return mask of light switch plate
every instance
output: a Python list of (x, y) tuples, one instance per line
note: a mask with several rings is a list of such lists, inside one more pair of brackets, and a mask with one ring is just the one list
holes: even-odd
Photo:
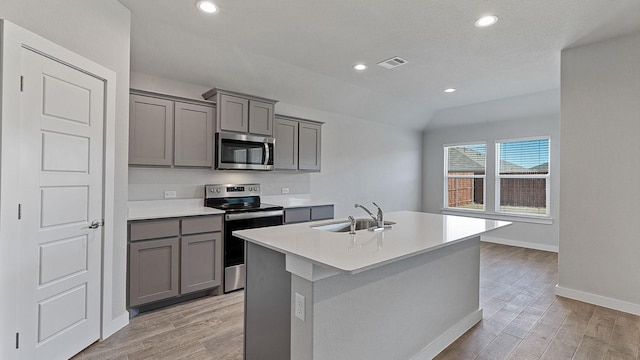
[(305, 297), (302, 295), (296, 292), (295, 295), (295, 317), (303, 321), (305, 321)]
[(281, 188), (281, 193), (283, 194), (287, 194), (289, 193), (289, 189), (288, 187), (285, 187)]
[(165, 191), (164, 193), (164, 197), (165, 199), (170, 198), (176, 198), (176, 191)]

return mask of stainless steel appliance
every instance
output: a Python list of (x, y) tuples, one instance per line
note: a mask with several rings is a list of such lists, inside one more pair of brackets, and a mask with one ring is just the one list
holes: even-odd
[(217, 148), (216, 157), (216, 169), (253, 170), (274, 170), (274, 153), (275, 139), (271, 137), (259, 136), (221, 132), (216, 134), (216, 144)]
[(246, 272), (245, 267), (245, 241), (232, 235), (232, 231), (279, 225), (283, 225), (283, 207), (269, 204), (261, 203), (260, 199), (261, 189), (259, 184), (219, 184), (215, 185), (205, 185), (205, 206), (225, 210), (224, 225), (224, 253), (223, 257), (224, 269), (224, 293), (244, 288)]

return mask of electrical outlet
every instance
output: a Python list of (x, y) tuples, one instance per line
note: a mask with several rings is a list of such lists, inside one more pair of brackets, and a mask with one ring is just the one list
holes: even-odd
[(289, 189), (288, 187), (285, 187), (281, 188), (281, 193), (283, 194), (287, 194), (289, 193)]
[(305, 321), (305, 297), (302, 295), (296, 292), (295, 295), (295, 317), (303, 321)]
[(165, 191), (164, 193), (164, 197), (165, 199), (170, 198), (176, 198), (176, 191)]

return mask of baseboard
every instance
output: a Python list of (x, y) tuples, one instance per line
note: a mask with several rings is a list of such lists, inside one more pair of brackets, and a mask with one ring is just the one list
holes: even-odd
[(482, 320), (482, 309), (478, 309), (465, 317), (453, 326), (447, 330), (435, 340), (410, 359), (412, 360), (430, 360), (440, 353), (477, 323)]
[(583, 292), (581, 291), (567, 288), (556, 285), (556, 295), (592, 304), (616, 310), (636, 315), (640, 315), (640, 304), (636, 304), (595, 294)]
[(102, 333), (101, 340), (105, 340), (116, 332), (129, 324), (129, 312), (125, 312), (125, 313), (112, 320), (110, 323), (104, 324)]
[(537, 250), (553, 252), (558, 253), (558, 246), (519, 241), (507, 239), (491, 237), (487, 236), (481, 236), (481, 241), (486, 242), (499, 244), (527, 248)]

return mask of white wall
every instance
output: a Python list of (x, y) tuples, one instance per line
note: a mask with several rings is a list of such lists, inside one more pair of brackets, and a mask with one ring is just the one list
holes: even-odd
[(126, 273), (126, 226), (128, 127), (129, 52), (130, 48), (130, 11), (116, 1), (110, 0), (0, 0), (0, 17), (37, 34), (116, 72), (116, 114), (115, 135), (116, 139), (115, 168), (115, 223), (105, 225), (114, 227), (113, 269), (112, 273), (113, 285), (108, 291), (112, 292), (112, 307), (105, 309), (108, 318), (119, 320), (121, 325), (122, 319), (127, 320), (125, 307)]
[[(550, 136), (551, 151), (550, 156), (550, 188), (551, 194), (550, 215), (553, 220), (552, 225), (520, 222), (516, 222), (512, 225), (487, 234), (493, 241), (551, 251), (557, 251), (559, 234), (559, 158), (559, 123), (558, 114), (526, 118), (472, 125), (456, 126), (433, 129), (424, 132), (423, 195), (423, 211), (440, 214), (444, 204), (444, 153), (443, 146), (452, 144), (485, 142), (487, 146), (487, 156), (485, 209), (490, 213), (495, 207), (495, 182), (491, 174), (495, 174), (495, 149), (494, 145), (496, 140), (512, 139), (541, 136)], [(500, 106), (509, 107), (509, 99), (505, 99)]]
[[(420, 210), (421, 198), (421, 133), (392, 126), (279, 102), (276, 106), (276, 113), (326, 122), (322, 128), (322, 169), (321, 173), (219, 171), (204, 169), (167, 169), (129, 168), (129, 200), (161, 199), (165, 190), (176, 190), (181, 198), (201, 198), (203, 183), (256, 182), (263, 184), (263, 195), (279, 195), (281, 187), (289, 187), (291, 196), (304, 196), (317, 200), (335, 204), (335, 217), (345, 217), (352, 214), (361, 216), (365, 213), (352, 207), (355, 202), (367, 204), (375, 200), (385, 211), (404, 210)], [(131, 88), (201, 99), (201, 94), (212, 87), (183, 83), (136, 72), (131, 73)]]
[(562, 163), (561, 176), (561, 213), (558, 294), (634, 313), (640, 315), (640, 82), (640, 33), (562, 51), (561, 100)]

